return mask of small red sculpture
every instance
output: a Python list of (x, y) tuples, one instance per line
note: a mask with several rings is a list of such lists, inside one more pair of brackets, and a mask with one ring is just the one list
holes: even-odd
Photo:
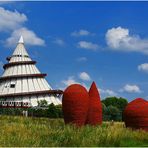
[(78, 84), (73, 84), (66, 89), (63, 94), (62, 105), (63, 112), (64, 116), (64, 120), (66, 124), (69, 123), (73, 123), (78, 126), (81, 126), (85, 124), (86, 119), (88, 110), (88, 106), (89, 96), (87, 90), (82, 86)]
[(123, 118), (125, 122), (127, 128), (128, 127), (135, 129), (142, 129), (148, 131), (148, 101), (145, 100), (141, 98), (138, 98), (128, 104), (125, 109), (123, 114)]
[(98, 125), (102, 124), (102, 105), (100, 100), (100, 96), (97, 88), (95, 82), (93, 82), (90, 88), (89, 93), (89, 108), (87, 117), (86, 124), (95, 125), (100, 124)]

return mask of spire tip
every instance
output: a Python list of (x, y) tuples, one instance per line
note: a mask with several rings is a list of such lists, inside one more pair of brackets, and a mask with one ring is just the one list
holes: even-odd
[(19, 43), (24, 43), (23, 37), (22, 34), (18, 42)]

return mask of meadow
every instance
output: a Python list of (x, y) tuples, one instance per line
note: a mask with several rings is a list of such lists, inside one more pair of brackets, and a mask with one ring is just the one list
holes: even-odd
[(0, 147), (17, 147), (15, 146), (22, 147), (34, 147), (39, 146), (37, 147), (42, 147), (46, 146), (47, 147), (52, 146), (57, 147), (55, 146), (62, 147), (73, 146), (77, 147), (90, 146), (126, 146), (148, 146), (148, 132), (147, 132), (140, 130), (133, 130), (125, 128), (125, 126), (123, 122), (116, 122), (113, 124), (109, 122), (105, 122), (100, 126), (93, 127), (89, 126), (85, 126), (80, 128), (76, 128), (75, 126), (71, 125), (64, 125), (63, 119), (36, 118), (27, 117), (11, 116), (0, 116)]

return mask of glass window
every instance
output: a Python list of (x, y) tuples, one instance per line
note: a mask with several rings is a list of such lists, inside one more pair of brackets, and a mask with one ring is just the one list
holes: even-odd
[(11, 84), (10, 87), (11, 88), (15, 88), (15, 84)]

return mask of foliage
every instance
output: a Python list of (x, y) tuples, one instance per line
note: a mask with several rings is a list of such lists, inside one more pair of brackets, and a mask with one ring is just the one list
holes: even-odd
[(40, 108), (31, 108), (28, 110), (29, 114), (29, 116), (42, 117), (57, 118), (62, 118), (63, 117), (62, 110), (62, 106), (60, 105), (56, 106), (53, 104), (48, 105), (45, 109), (44, 107), (42, 108), (38, 107)]
[(110, 120), (121, 121), (122, 119), (122, 115), (125, 108), (128, 103), (127, 99), (123, 98), (111, 97), (109, 97), (107, 98), (103, 100), (102, 99), (103, 114), (103, 119), (106, 120)]
[[(28, 110), (29, 116), (41, 117), (56, 118), (62, 118), (63, 116), (62, 110), (62, 106), (60, 105), (56, 106), (52, 104), (48, 105), (46, 100), (41, 100), (38, 102), (38, 106), (34, 108), (25, 109), (17, 108), (0, 108), (0, 114), (7, 115), (22, 115), (23, 110)], [(109, 97), (103, 100), (102, 100), (103, 118), (104, 121), (108, 121), (112, 120), (117, 121), (121, 121), (122, 119), (122, 114), (124, 109), (127, 104), (128, 103), (126, 99), (122, 98), (113, 97)]]
[(125, 107), (128, 103), (127, 99), (123, 98), (112, 97), (108, 97), (105, 99), (101, 101), (107, 106), (107, 107), (111, 105), (116, 107), (121, 111), (123, 111)]
[(120, 121), (121, 120), (120, 115), (120, 110), (116, 107), (111, 105), (107, 107), (107, 109), (106, 114), (109, 116), (109, 120), (119, 121), (118, 120)]
[(144, 131), (140, 130), (136, 130), (134, 131), (130, 129), (126, 128), (122, 122), (114, 122), (114, 125), (109, 122), (105, 122), (100, 126), (85, 126), (81, 128), (77, 128), (71, 125), (65, 125), (63, 121), (63, 119), (56, 119), (38, 118), (34, 118), (28, 117), (30, 118), (11, 116), (0, 116), (0, 125), (1, 123), (0, 130), (0, 147), (56, 147), (91, 147), (109, 147), (107, 146), (114, 147), (132, 147), (136, 146), (137, 147), (148, 146), (148, 133)]
[(0, 108), (0, 114), (5, 115), (22, 115), (23, 110), (27, 110), (26, 109), (20, 108)]
[(40, 117), (56, 118), (61, 118), (63, 117), (62, 110), (62, 106), (60, 105), (56, 106), (52, 104), (51, 104), (47, 106), (46, 107), (46, 103), (43, 101), (44, 102), (39, 102), (41, 106), (39, 106), (35, 108), (27, 108), (29, 109), (21, 108), (0, 108), (0, 114), (5, 115), (22, 115), (23, 110), (28, 110), (28, 114), (29, 116)]
[(41, 101), (37, 101), (38, 105), (38, 107), (44, 107), (48, 106), (48, 102), (45, 100), (39, 100)]

